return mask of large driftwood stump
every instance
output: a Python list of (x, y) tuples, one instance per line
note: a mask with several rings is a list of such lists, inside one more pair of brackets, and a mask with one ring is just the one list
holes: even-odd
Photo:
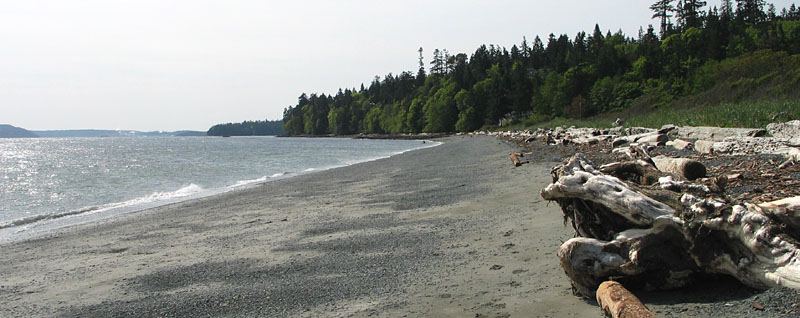
[(720, 274), (732, 276), (748, 286), (761, 289), (777, 285), (800, 289), (800, 196), (759, 205), (730, 201), (714, 184), (677, 181), (669, 174), (655, 169), (651, 159), (607, 165), (598, 170), (581, 154), (577, 154), (566, 163), (553, 169), (553, 183), (540, 192), (543, 198), (557, 202), (578, 236), (562, 244), (557, 253), (563, 268), (571, 280), (575, 291), (584, 297), (594, 297), (598, 286), (604, 281), (613, 279), (632, 288), (669, 289), (683, 286), (695, 279), (698, 274)]

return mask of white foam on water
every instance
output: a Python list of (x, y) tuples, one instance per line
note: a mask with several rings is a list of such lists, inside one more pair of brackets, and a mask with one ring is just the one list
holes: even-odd
[(73, 216), (93, 214), (111, 210), (137, 206), (152, 203), (177, 199), (195, 195), (202, 193), (205, 189), (195, 184), (190, 184), (174, 191), (164, 192), (155, 192), (149, 195), (144, 196), (125, 201), (106, 204), (98, 206), (92, 206), (74, 210), (56, 213), (37, 215), (4, 222), (0, 224), (0, 229), (19, 226), (27, 225), (38, 222)]
[[(363, 159), (345, 161), (341, 164), (322, 167), (314, 167), (306, 169), (301, 173), (282, 172), (253, 179), (241, 180), (225, 187), (214, 189), (206, 189), (199, 185), (191, 183), (173, 191), (162, 191), (124, 201), (95, 206), (86, 207), (69, 211), (47, 214), (36, 215), (4, 222), (0, 222), (0, 242), (13, 240), (15, 238), (6, 236), (10, 231), (14, 233), (26, 232), (34, 228), (43, 227), (50, 229), (106, 218), (117, 214), (135, 212), (168, 204), (243, 189), (272, 181), (307, 173), (318, 172), (341, 167), (388, 158), (392, 156), (401, 154), (411, 151), (438, 146), (441, 142), (426, 141), (423, 146), (393, 153), (389, 155), (372, 157)], [(59, 221), (68, 218), (79, 218), (86, 217), (82, 222)], [(94, 218), (89, 217), (93, 215), (103, 216)], [(52, 225), (48, 223), (56, 223), (59, 225)], [(41, 233), (47, 233), (43, 229)]]

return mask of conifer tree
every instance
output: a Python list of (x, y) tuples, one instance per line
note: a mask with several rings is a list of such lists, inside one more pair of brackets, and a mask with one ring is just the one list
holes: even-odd
[(660, 0), (649, 7), (654, 13), (652, 17), (653, 19), (658, 18), (661, 20), (661, 28), (660, 33), (663, 38), (667, 34), (669, 25), (669, 18), (673, 17), (672, 13), (675, 11), (675, 7), (673, 5), (674, 0)]
[(732, 0), (722, 0), (722, 1), (720, 9), (720, 16), (725, 18), (730, 19), (734, 16), (734, 12), (735, 12), (733, 5)]
[(680, 2), (677, 9), (678, 17), (680, 25), (685, 28), (696, 27), (702, 27), (703, 20), (702, 13), (702, 8), (708, 4), (704, 1), (696, 0), (686, 0)]
[(763, 8), (765, 4), (765, 0), (737, 0), (737, 17), (742, 21), (749, 23), (757, 23), (763, 20), (765, 15)]

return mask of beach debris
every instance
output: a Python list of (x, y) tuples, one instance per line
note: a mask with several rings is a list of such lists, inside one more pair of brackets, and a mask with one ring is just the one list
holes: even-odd
[[(759, 289), (778, 286), (800, 289), (800, 200), (800, 196), (759, 204), (735, 201), (722, 193), (725, 178), (704, 178), (686, 182), (668, 172), (652, 168), (646, 158), (632, 163), (616, 163), (597, 169), (585, 155), (579, 153), (552, 170), (553, 182), (541, 191), (541, 197), (557, 202), (578, 236), (565, 242), (557, 251), (562, 267), (579, 295), (593, 298), (600, 283), (611, 278), (628, 286), (652, 289), (671, 289), (681, 287), (693, 281), (698, 274), (719, 274), (731, 276), (748, 286)], [(658, 176), (657, 183), (648, 183)]]
[(673, 148), (673, 149), (680, 150), (689, 150), (693, 149), (693, 143), (691, 142), (680, 139), (676, 139), (667, 142), (666, 145)]
[(613, 318), (644, 318), (655, 317), (655, 314), (651, 311), (633, 294), (618, 282), (614, 281), (606, 281), (599, 285), (596, 295), (596, 300), (605, 314)]
[(661, 171), (671, 173), (685, 178), (689, 180), (693, 180), (704, 177), (706, 176), (707, 172), (706, 166), (696, 160), (685, 158), (674, 158), (662, 156), (657, 156), (652, 159), (657, 169)]
[(517, 167), (530, 162), (526, 159), (524, 153), (516, 152), (510, 152), (509, 154), (509, 158), (514, 166)]
[(800, 120), (794, 120), (789, 122), (781, 123), (772, 123), (767, 125), (766, 129), (769, 134), (774, 137), (783, 138), (794, 138), (800, 136)]
[(726, 177), (729, 182), (732, 181), (742, 179), (743, 177), (741, 173), (734, 173), (736, 174), (731, 174)]
[(766, 136), (767, 132), (765, 129), (757, 128), (732, 128), (710, 127), (702, 127), (681, 126), (671, 131), (670, 134), (676, 138), (689, 139), (700, 139), (712, 141), (722, 141), (727, 138), (756, 137), (761, 137)]
[(795, 162), (794, 158), (792, 158), (787, 160), (778, 166), (778, 169), (784, 169), (789, 166), (795, 164)]
[(490, 270), (499, 270), (503, 268), (505, 266), (496, 264), (492, 266), (491, 265)]

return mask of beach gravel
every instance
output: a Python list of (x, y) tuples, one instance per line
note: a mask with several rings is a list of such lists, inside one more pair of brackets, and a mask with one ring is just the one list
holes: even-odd
[[(243, 190), (139, 212), (108, 221), (68, 228), (46, 237), (0, 246), (0, 317), (214, 317), (602, 317), (595, 303), (572, 296), (570, 285), (559, 266), (554, 250), (574, 234), (564, 225), (558, 206), (541, 200), (537, 192), (550, 181), (549, 169), (563, 157), (542, 148), (536, 162), (515, 169), (506, 157), (513, 146), (489, 137), (456, 136), (445, 139), (442, 145), (371, 162), (294, 177)], [(706, 316), (719, 307), (722, 312), (777, 317), (790, 313), (795, 303), (793, 291), (775, 290), (763, 294), (748, 290), (723, 293), (743, 286), (725, 281), (719, 295), (687, 298), (690, 293), (647, 293), (641, 298), (663, 316)], [(754, 301), (765, 306), (763, 311), (752, 306)], [(703, 301), (698, 307), (692, 301)]]

